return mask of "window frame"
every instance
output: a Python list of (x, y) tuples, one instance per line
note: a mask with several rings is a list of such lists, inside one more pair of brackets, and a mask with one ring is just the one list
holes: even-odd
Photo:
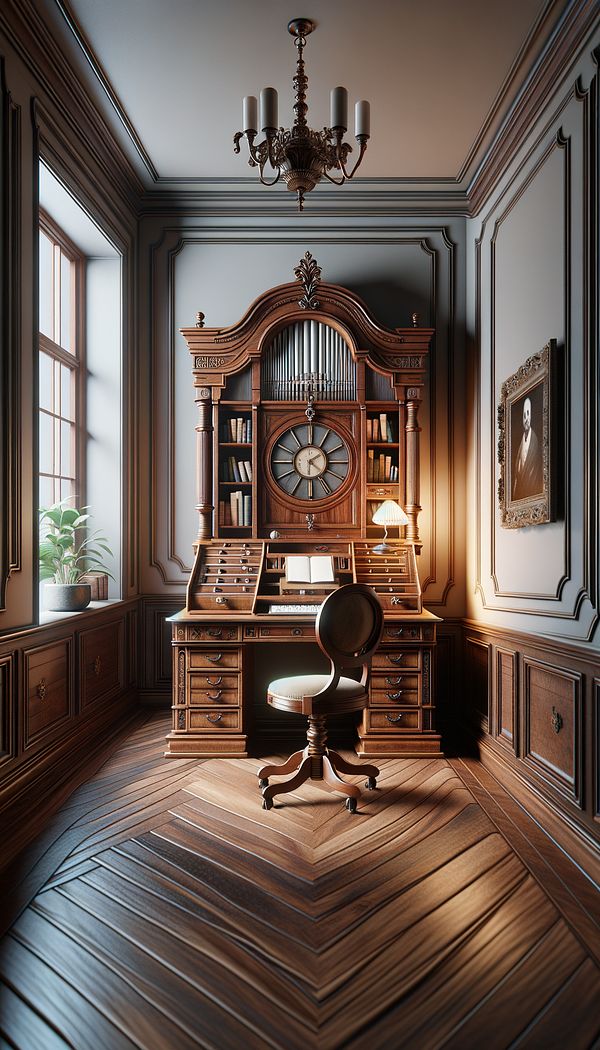
[[(38, 233), (44, 233), (50, 240), (53, 246), (53, 268), (55, 245), (72, 263), (71, 280), (70, 341), (72, 350), (65, 349), (57, 342), (41, 331), (38, 317), (38, 341), (37, 366), (39, 370), (42, 351), (54, 361), (68, 368), (71, 374), (74, 446), (72, 450), (72, 496), (78, 508), (85, 504), (86, 479), (85, 473), (86, 453), (85, 445), (86, 423), (86, 406), (85, 311), (85, 256), (50, 216), (40, 207), (39, 212)], [(60, 283), (57, 289), (53, 271), (52, 289), (52, 325), (56, 335), (56, 309), (58, 303), (60, 311)], [(55, 461), (53, 456), (52, 472), (41, 471), (38, 463), (38, 485), (42, 478), (60, 479), (63, 475), (54, 473)], [(53, 420), (57, 418), (53, 406), (51, 411), (43, 409), (38, 397), (37, 413), (39, 422), (43, 412), (51, 416)], [(40, 287), (38, 278), (38, 302), (40, 299)], [(38, 430), (42, 429), (38, 421)], [(56, 493), (56, 481), (53, 486)]]

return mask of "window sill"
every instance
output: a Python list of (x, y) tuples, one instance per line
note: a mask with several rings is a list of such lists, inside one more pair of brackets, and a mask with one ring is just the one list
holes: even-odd
[(84, 610), (63, 612), (51, 611), (46, 611), (40, 612), (39, 621), (39, 626), (41, 627), (65, 621), (72, 618), (76, 618), (121, 604), (123, 600), (114, 598), (98, 601), (92, 601)]

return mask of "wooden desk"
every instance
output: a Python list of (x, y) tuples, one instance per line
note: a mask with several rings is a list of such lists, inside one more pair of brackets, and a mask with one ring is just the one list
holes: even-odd
[[(166, 755), (170, 757), (247, 757), (252, 692), (252, 658), (254, 647), (267, 643), (282, 642), (287, 645), (315, 641), (314, 616), (240, 613), (208, 613), (182, 611), (171, 618), (172, 626), (174, 696), (172, 731), (168, 734)], [(438, 617), (427, 611), (398, 616), (386, 614), (382, 642), (373, 659), (369, 703), (359, 727), (356, 751), (360, 756), (408, 757), (441, 754), (440, 737), (435, 728), (434, 654)]]

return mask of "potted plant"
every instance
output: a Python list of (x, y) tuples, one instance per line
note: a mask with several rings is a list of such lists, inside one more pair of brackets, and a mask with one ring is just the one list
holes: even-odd
[(81, 582), (81, 578), (92, 569), (101, 570), (109, 575), (102, 561), (103, 553), (112, 555), (106, 539), (97, 531), (90, 533), (83, 531), (90, 518), (87, 507), (79, 509), (67, 506), (70, 500), (66, 499), (48, 508), (40, 508), (40, 536), (39, 553), (40, 581), (47, 581), (44, 590), (45, 608), (50, 611), (78, 611), (87, 607), (91, 599), (90, 583)]

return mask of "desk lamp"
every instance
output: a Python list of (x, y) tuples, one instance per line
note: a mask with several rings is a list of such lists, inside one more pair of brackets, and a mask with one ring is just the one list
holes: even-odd
[(384, 525), (384, 535), (382, 543), (376, 545), (373, 549), (373, 553), (384, 554), (391, 552), (394, 548), (387, 543), (387, 530), (389, 526), (403, 526), (408, 524), (409, 520), (405, 512), (396, 501), (389, 500), (385, 500), (377, 509), (373, 515), (372, 520), (375, 525)]

